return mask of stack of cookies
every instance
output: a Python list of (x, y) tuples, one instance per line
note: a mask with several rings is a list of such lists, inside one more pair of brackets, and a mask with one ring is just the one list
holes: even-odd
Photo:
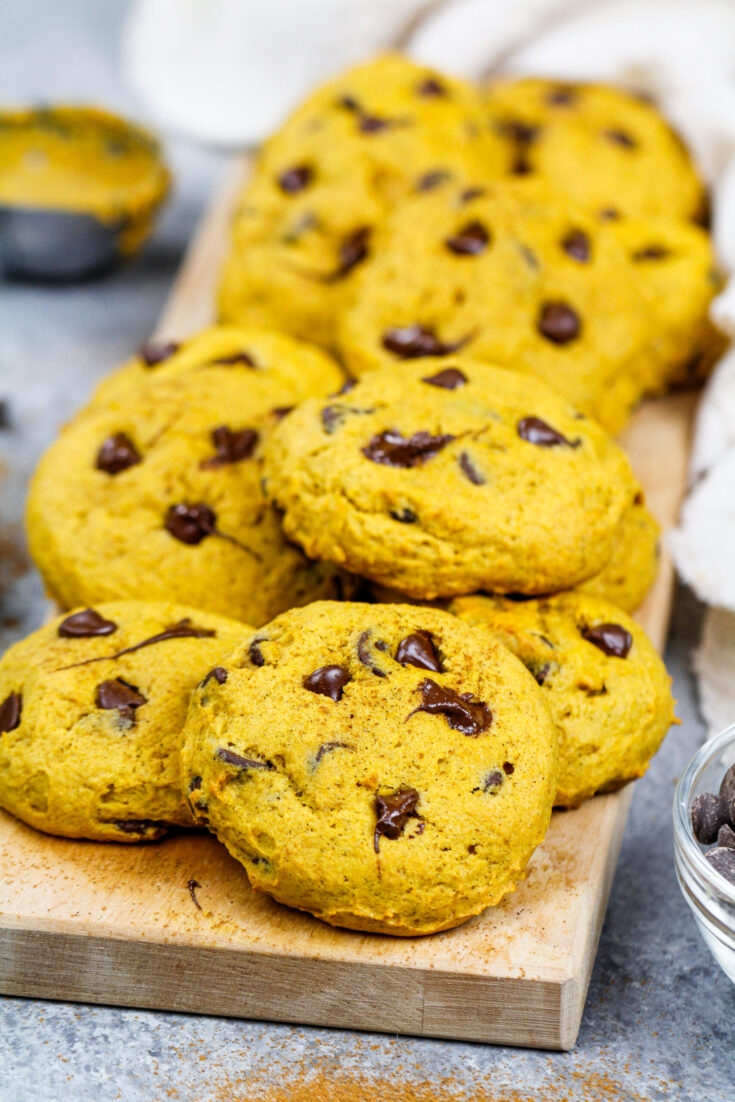
[(63, 615), (8, 652), (0, 664), (0, 804), (36, 828), (72, 837), (133, 842), (157, 838), (173, 826), (208, 827), (244, 866), (252, 886), (336, 925), (409, 936), (453, 927), (512, 892), (547, 828), (553, 806), (571, 807), (642, 775), (674, 718), (669, 677), (650, 642), (632, 617), (656, 574), (658, 530), (627, 458), (613, 438), (638, 402), (702, 372), (720, 347), (706, 313), (717, 283), (703, 218), (704, 194), (688, 155), (652, 106), (615, 90), (522, 80), (480, 91), (391, 55), (354, 70), (315, 93), (265, 146), (238, 206), (220, 290), (221, 324), (181, 342), (153, 342), (107, 379), (42, 459), (30, 490), (27, 522), (32, 553)]

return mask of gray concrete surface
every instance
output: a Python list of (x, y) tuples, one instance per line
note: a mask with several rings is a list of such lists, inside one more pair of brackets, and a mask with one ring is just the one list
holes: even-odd
[[(699, 629), (699, 610), (689, 594), (679, 592), (667, 656), (683, 720), (636, 789), (577, 1047), (573, 1053), (558, 1054), (201, 1017), (0, 998), (0, 1102), (121, 1099), (127, 1102), (233, 1102), (261, 1098), (307, 1098), (317, 1102), (365, 1097), (418, 1100), (486, 1097), (509, 1102), (603, 1102), (694, 1099), (735, 1101), (735, 989), (721, 974), (700, 941), (674, 880), (670, 807), (675, 779), (702, 738), (688, 660)], [(223, 164), (217, 155), (176, 143), (169, 148), (178, 176), (177, 192), (144, 259), (101, 282), (55, 290), (0, 283), (0, 398), (8, 398), (10, 427), (0, 433), (0, 650), (38, 624), (43, 612), (42, 589), (25, 556), (20, 523), (26, 480), (41, 449), (88, 392), (95, 379), (128, 354), (152, 329), (187, 239)], [(28, 99), (98, 99), (114, 107), (135, 112), (117, 72), (116, 38), (125, 5), (91, 0), (5, 0), (0, 5), (0, 103)]]

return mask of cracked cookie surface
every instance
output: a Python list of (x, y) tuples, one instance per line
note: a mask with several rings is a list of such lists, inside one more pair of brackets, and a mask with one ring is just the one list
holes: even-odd
[(485, 590), (497, 592), (546, 593), (573, 586), (601, 570), (611, 558), (619, 521), (638, 491), (626, 456), (598, 425), (575, 411), (564, 399), (531, 377), (454, 356), (408, 364), (400, 371), (371, 372), (340, 398), (307, 401), (272, 432), (265, 459), (266, 491), (283, 511), (284, 532), (302, 545), (309, 556), (341, 564), (351, 571), (419, 599)]
[(161, 837), (172, 825), (192, 826), (194, 821), (180, 787), (180, 746), (190, 693), (218, 660), (228, 654), (249, 629), (243, 624), (176, 604), (115, 601), (61, 616), (10, 648), (0, 662), (0, 806), (37, 829), (62, 836), (132, 843)]
[(417, 607), (320, 602), (282, 615), (246, 640), (193, 696), (186, 727), (183, 776), (197, 819), (210, 827), (245, 868), (253, 887), (336, 925), (406, 935), (429, 933), (459, 924), (512, 891), (547, 829), (556, 779), (556, 737), (541, 691), (510, 652), (446, 613)]
[(516, 602), (501, 598), (478, 596), (458, 598), (450, 606), (450, 611), (475, 628), (484, 628), (518, 657), (537, 680), (559, 732), (559, 781), (554, 804), (573, 807), (598, 792), (615, 790), (632, 779), (642, 776), (675, 717), (670, 680), (662, 661), (642, 629), (620, 609), (606, 601), (585, 594), (569, 593), (546, 599)]

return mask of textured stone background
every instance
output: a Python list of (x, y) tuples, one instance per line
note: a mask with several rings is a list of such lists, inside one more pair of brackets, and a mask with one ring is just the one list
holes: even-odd
[[(688, 595), (680, 591), (667, 655), (684, 726), (673, 730), (646, 778), (637, 785), (578, 1043), (573, 1053), (557, 1054), (258, 1023), (0, 998), (0, 1102), (35, 1102), (40, 1099), (208, 1102), (309, 1097), (315, 1102), (369, 1097), (418, 1100), (484, 1097), (509, 1102), (632, 1102), (704, 1098), (711, 1102), (735, 1100), (735, 992), (701, 944), (673, 876), (671, 810), (674, 781), (702, 737), (688, 664), (699, 626), (699, 610)], [(38, 624), (44, 611), (41, 587), (24, 554), (20, 524), (25, 485), (38, 453), (100, 375), (127, 355), (152, 329), (187, 240), (223, 166), (219, 155), (174, 142), (168, 150), (177, 174), (177, 191), (144, 258), (104, 281), (62, 290), (0, 284), (0, 398), (8, 398), (10, 428), (0, 430), (0, 649)], [(125, 4), (90, 0), (7, 0), (0, 4), (0, 103), (28, 100), (98, 100), (114, 108), (136, 112), (119, 79), (116, 42)]]

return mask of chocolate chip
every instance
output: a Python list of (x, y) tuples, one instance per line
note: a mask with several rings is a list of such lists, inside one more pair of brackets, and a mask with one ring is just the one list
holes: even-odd
[(604, 221), (614, 221), (620, 219), (620, 213), (617, 209), (610, 207), (601, 209), (598, 213), (599, 218)]
[(420, 96), (429, 97), (442, 97), (447, 96), (448, 92), (446, 87), (435, 77), (428, 77), (418, 86), (417, 90)]
[(519, 437), (525, 441), (536, 446), (544, 447), (565, 446), (575, 448), (580, 446), (580, 440), (571, 441), (541, 419), (534, 416), (529, 416), (520, 419), (517, 424), (517, 432)]
[(255, 638), (250, 644), (248, 654), (252, 664), (257, 667), (262, 667), (265, 663), (265, 659), (260, 649), (259, 644), (265, 640), (261, 638)]
[(329, 697), (336, 702), (341, 701), (343, 688), (351, 679), (349, 671), (340, 665), (329, 665), (318, 669), (304, 679), (303, 686), (311, 692)]
[(429, 632), (420, 630), (405, 637), (398, 645), (394, 659), (402, 666), (408, 665), (436, 672), (441, 672), (443, 668), (436, 650), (432, 637)]
[(325, 754), (329, 753), (337, 749), (342, 748), (354, 751), (354, 747), (350, 744), (338, 741), (330, 741), (320, 745), (315, 757), (315, 764), (317, 764), (321, 761)]
[(344, 407), (334, 405), (330, 405), (323, 408), (321, 412), (321, 422), (325, 433), (332, 434), (337, 426), (344, 420)]
[(518, 176), (529, 175), (532, 171), (532, 165), (529, 158), (526, 146), (521, 146), (516, 150), (511, 167), (511, 174)]
[(476, 468), (467, 452), (462, 452), (459, 458), (459, 466), (470, 482), (476, 485), (484, 485), (486, 480), (482, 473)]
[(584, 231), (577, 229), (571, 229), (562, 240), (562, 248), (572, 258), (582, 263), (589, 262), (591, 255), (591, 245), (589, 237)]
[(143, 361), (146, 367), (150, 368), (154, 367), (163, 362), (175, 354), (181, 345), (177, 342), (171, 341), (160, 341), (152, 340), (143, 344), (138, 351), (138, 355)]
[(412, 510), (408, 508), (403, 508), (390, 511), (390, 516), (399, 523), (407, 524), (416, 522), (418, 518), (416, 513)]
[(455, 234), (446, 239), (445, 243), (448, 249), (458, 255), (475, 256), (482, 254), (490, 242), (490, 234), (481, 222), (476, 220), (468, 223)]
[(147, 698), (141, 694), (137, 687), (120, 678), (107, 680), (97, 686), (95, 698), (96, 706), (104, 710), (117, 710), (121, 717), (131, 723), (135, 722), (137, 709), (147, 702)]
[(663, 259), (669, 256), (669, 250), (660, 245), (653, 244), (637, 250), (633, 254), (633, 260), (637, 261), (656, 260)]
[(369, 227), (361, 227), (345, 238), (342, 243), (339, 250), (339, 264), (338, 273), (340, 278), (345, 276), (369, 255), (369, 245), (371, 232)]
[(720, 828), (729, 822), (728, 811), (724, 801), (717, 794), (709, 792), (704, 792), (695, 797), (691, 810), (691, 820), (693, 832), (696, 840), (705, 845), (711, 844), (717, 839)]
[(226, 748), (220, 748), (215, 752), (215, 757), (225, 763), (242, 770), (274, 770), (275, 767), (272, 762), (255, 759), (246, 758)]
[(730, 825), (727, 823), (721, 826), (717, 835), (717, 844), (719, 847), (735, 849), (735, 832)]
[(60, 637), (71, 638), (83, 638), (109, 635), (115, 632), (119, 626), (114, 622), (104, 618), (94, 609), (88, 608), (84, 610), (66, 617), (58, 626), (57, 633)]
[(20, 723), (22, 711), (22, 694), (15, 692), (11, 692), (0, 705), (0, 734), (10, 732), (16, 729)]
[(494, 793), (504, 782), (504, 778), (503, 773), (499, 770), (492, 770), (484, 779), (481, 787), (481, 791), (486, 792), (490, 791)]
[(136, 447), (125, 433), (115, 433), (103, 441), (97, 454), (95, 464), (96, 469), (111, 475), (115, 475), (141, 462), (141, 456)]
[(430, 385), (444, 389), (453, 390), (466, 384), (468, 380), (465, 374), (458, 368), (448, 367), (431, 376), (423, 377), (422, 381)]
[(380, 132), (388, 128), (392, 125), (391, 121), (377, 116), (361, 115), (359, 122), (359, 130), (363, 133), (370, 134)]
[(581, 632), (585, 640), (596, 646), (607, 655), (625, 659), (631, 648), (633, 640), (631, 634), (620, 625), (613, 623), (604, 623)]
[(189, 794), (197, 790), (201, 789), (202, 780), (202, 776), (196, 776), (191, 779), (189, 783), (188, 788)]
[(153, 832), (160, 832), (166, 829), (170, 825), (162, 821), (139, 819), (135, 820), (119, 820), (113, 821), (111, 825), (115, 826), (120, 831), (127, 834), (137, 834), (144, 835)]
[(735, 764), (732, 764), (726, 772), (722, 780), (719, 791), (719, 795), (728, 807), (735, 801)]
[(350, 392), (357, 384), (357, 380), (352, 378), (347, 378), (338, 391), (333, 394), (329, 395), (330, 398), (334, 398), (342, 396)]
[(537, 138), (539, 131), (539, 127), (531, 124), (527, 124), (519, 120), (507, 120), (498, 123), (496, 129), (504, 136), (509, 138), (520, 145), (529, 145)]
[(408, 717), (422, 711), (432, 714), (444, 714), (450, 727), (467, 735), (475, 737), (488, 728), (492, 721), (492, 714), (486, 703), (475, 700), (470, 693), (460, 694), (448, 687), (440, 685), (430, 679), (425, 679), (416, 690), (422, 694), (422, 703)]
[(503, 769), (504, 773), (508, 776), (512, 775), (514, 772), (514, 765), (508, 761), (503, 762)]
[(366, 630), (361, 633), (358, 639), (356, 648), (358, 660), (378, 677), (386, 677), (387, 673), (375, 664), (370, 653), (370, 644), (371, 634), (370, 630)]
[(479, 186), (473, 186), (463, 190), (459, 197), (460, 204), (465, 204), (477, 198), (483, 197), (486, 193), (486, 188)]
[(565, 345), (578, 337), (581, 330), (580, 318), (574, 309), (566, 303), (559, 301), (552, 301), (543, 305), (537, 324), (538, 329), (542, 336), (557, 345)]
[(437, 336), (433, 328), (416, 324), (403, 327), (392, 327), (385, 330), (382, 340), (383, 347), (388, 351), (403, 359), (409, 359), (452, 354), (460, 349), (468, 341), (469, 337), (450, 343), (442, 342)]
[(379, 853), (379, 840), (382, 835), (391, 840), (396, 840), (403, 833), (408, 817), (415, 813), (420, 798), (416, 789), (405, 787), (389, 795), (376, 795), (375, 802), (377, 820), (374, 835), (374, 852)]
[(210, 638), (216, 636), (216, 629), (202, 628), (192, 624), (190, 618), (185, 618), (159, 632), (137, 643), (111, 654), (94, 657), (60, 668), (69, 669), (87, 665), (102, 661), (113, 660), (155, 644), (172, 639), (185, 638)]
[(312, 182), (313, 176), (313, 171), (309, 165), (299, 165), (286, 170), (278, 177), (278, 183), (281, 190), (288, 194), (295, 194), (306, 188)]
[(212, 364), (218, 366), (231, 366), (244, 365), (253, 368), (257, 366), (253, 358), (248, 352), (240, 350), (217, 358), (211, 361)]
[(571, 86), (560, 85), (549, 91), (546, 96), (546, 103), (552, 106), (568, 106), (576, 101), (578, 97), (578, 93), (576, 89)]
[(717, 872), (732, 884), (735, 884), (735, 850), (728, 848), (722, 848), (718, 847), (705, 854), (705, 857)]
[(633, 137), (627, 132), (621, 129), (610, 128), (604, 131), (604, 137), (613, 143), (627, 149), (631, 149), (636, 148), (637, 143)]
[(419, 178), (416, 184), (416, 191), (423, 192), (433, 190), (447, 181), (451, 178), (451, 173), (443, 169), (438, 169), (426, 173)]
[(415, 433), (409, 438), (405, 438), (396, 430), (388, 430), (380, 434), (373, 436), (369, 443), (361, 449), (363, 454), (373, 462), (401, 468), (414, 468), (423, 464), (433, 457), (455, 438), (451, 435), (433, 436), (429, 432), (422, 431)]
[(218, 666), (211, 669), (199, 685), (203, 689), (212, 679), (221, 685), (227, 682), (228, 672), (224, 667)]
[(232, 430), (224, 424), (212, 430), (211, 437), (215, 450), (215, 456), (204, 460), (200, 464), (200, 469), (215, 469), (224, 465), (238, 462), (251, 457), (259, 439), (257, 431), (248, 428), (236, 431)]
[(195, 905), (200, 911), (202, 908), (196, 896), (196, 889), (201, 887), (200, 883), (194, 879), (189, 879), (187, 884), (191, 899)]
[(294, 409), (294, 406), (284, 406), (282, 407), (276, 407), (271, 410), (271, 413), (277, 421), (281, 421), (286, 416)]
[(208, 536), (214, 534), (216, 530), (216, 515), (210, 507), (202, 503), (190, 504), (173, 504), (167, 511), (164, 523), (165, 528), (174, 538), (188, 545), (197, 545)]
[(337, 102), (339, 106), (351, 112), (358, 113), (362, 111), (359, 103), (356, 98), (348, 94), (345, 94), (339, 98)]

